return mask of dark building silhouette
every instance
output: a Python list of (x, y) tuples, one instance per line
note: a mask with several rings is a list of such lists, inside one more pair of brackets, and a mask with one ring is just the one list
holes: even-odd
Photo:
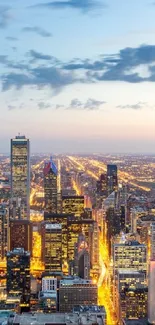
[(8, 222), (8, 213), (7, 209), (3, 203), (1, 206), (0, 204), (0, 257), (2, 260), (5, 256), (7, 251), (7, 238)]
[(15, 249), (16, 248), (22, 248), (26, 251), (29, 251), (32, 255), (32, 223), (28, 220), (10, 220), (9, 226), (8, 243), (8, 250), (11, 251)]
[(117, 166), (115, 165), (107, 165), (107, 195), (109, 196), (112, 192), (117, 190), (118, 186), (117, 170)]
[(49, 212), (50, 213), (57, 213), (58, 196), (57, 189), (57, 173), (58, 175), (57, 169), (54, 163), (51, 158), (51, 160), (49, 162), (45, 163), (44, 170), (44, 193), (45, 203), (45, 211)]
[(23, 251), (25, 250), (20, 248), (18, 249), (14, 249), (13, 251), (9, 251), (7, 254), (7, 293), (8, 297), (20, 297), (20, 304), (21, 310), (26, 311), (28, 311), (30, 307), (30, 253), (25, 251)]
[(78, 242), (75, 245), (74, 265), (74, 274), (81, 278), (85, 279), (89, 279), (90, 277), (90, 258), (88, 245), (83, 234), (80, 234), (78, 238)]
[(96, 187), (97, 193), (102, 196), (105, 196), (106, 198), (107, 194), (107, 176), (106, 174), (102, 174), (101, 173), (100, 178), (97, 182)]

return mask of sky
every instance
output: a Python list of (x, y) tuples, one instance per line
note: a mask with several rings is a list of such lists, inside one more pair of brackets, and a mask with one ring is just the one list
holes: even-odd
[(155, 2), (150, 0), (34, 0), (0, 0), (0, 123), (0, 152), (10, 152), (10, 139), (19, 133), (27, 136), (31, 141), (31, 152), (80, 153), (154, 153), (155, 131)]

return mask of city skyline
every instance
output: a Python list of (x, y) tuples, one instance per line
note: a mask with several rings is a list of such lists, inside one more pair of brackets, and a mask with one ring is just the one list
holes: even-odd
[(100, 152), (105, 153), (154, 153), (155, 130), (154, 125), (155, 103), (153, 95), (155, 78), (154, 72), (155, 56), (155, 45), (154, 38), (155, 24), (154, 19), (155, 5), (147, 0), (136, 1), (108, 0), (83, 0), (53, 1), (49, 2), (45, 0), (28, 0), (26, 3), (12, 0), (2, 1), (0, 7), (0, 24), (1, 46), (0, 56), (1, 76), (0, 80), (1, 86), (0, 115), (1, 113), (0, 152), (9, 153), (9, 138), (13, 137), (20, 132), (31, 140), (31, 152), (82, 153)]

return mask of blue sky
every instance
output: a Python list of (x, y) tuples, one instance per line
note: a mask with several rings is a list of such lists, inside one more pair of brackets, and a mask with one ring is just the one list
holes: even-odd
[(0, 35), (1, 39), (0, 54), (0, 88), (0, 103), (1, 125), (0, 132), (0, 152), (9, 152), (9, 139), (19, 132), (23, 133), (31, 139), (32, 152), (139, 152), (154, 153), (155, 127), (155, 22), (155, 2), (148, 0), (68, 0), (63, 1), (29, 0), (25, 1), (17, 0), (0, 0)]

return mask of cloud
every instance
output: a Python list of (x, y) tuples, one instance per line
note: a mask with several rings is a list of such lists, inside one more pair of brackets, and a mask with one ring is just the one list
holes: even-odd
[(8, 105), (8, 109), (9, 111), (17, 109), (16, 108), (16, 106), (10, 105)]
[[(10, 61), (5, 55), (0, 55), (0, 64), (3, 64), (7, 69), (6, 73), (1, 74), (2, 86), (2, 90), (5, 91), (13, 87), (19, 89), (25, 86), (33, 86), (39, 89), (40, 88), (49, 87), (57, 92), (63, 89), (63, 87), (76, 83), (96, 83), (104, 81), (119, 81), (131, 83), (151, 82), (155, 82), (155, 45), (143, 45), (136, 48), (126, 48), (121, 50), (117, 53), (112, 55), (102, 55), (96, 60), (92, 61), (88, 58), (85, 60), (75, 59), (66, 63), (62, 62), (51, 55), (31, 50), (25, 55), (25, 60), (17, 62)], [(91, 101), (87, 102), (87, 109), (96, 109), (99, 103)], [(83, 104), (77, 101), (73, 101), (71, 107), (73, 108), (78, 106), (83, 108)]]
[(91, 110), (96, 110), (100, 109), (101, 106), (107, 103), (105, 101), (101, 101), (90, 98), (89, 98), (85, 104), (84, 107), (84, 109)]
[(25, 27), (21, 30), (24, 32), (31, 33), (35, 33), (43, 37), (52, 37), (52, 33), (49, 32), (40, 27), (36, 26), (32, 27), (28, 26), (26, 27)]
[(32, 57), (32, 62), (35, 61), (39, 60), (50, 61), (53, 63), (57, 63), (58, 61), (56, 58), (50, 55), (45, 54), (38, 52), (34, 50), (30, 50), (28, 54), (28, 55)]
[(85, 110), (91, 111), (95, 110), (99, 110), (101, 107), (103, 105), (107, 102), (103, 101), (100, 101), (95, 99), (89, 98), (88, 98), (86, 102), (82, 102), (78, 99), (76, 98), (72, 100), (70, 104), (68, 109)]
[(45, 3), (41, 3), (36, 6), (39, 7), (43, 7), (51, 9), (76, 9), (82, 11), (83, 13), (87, 13), (92, 10), (100, 7), (104, 7), (106, 6), (104, 2), (103, 4), (103, 0), (100, 4), (97, 0), (67, 0), (65, 1), (52, 1)]
[(48, 103), (47, 103), (42, 102), (38, 103), (38, 108), (41, 110), (47, 109), (51, 107), (52, 106)]
[[(80, 59), (72, 61), (67, 64), (64, 64), (63, 68), (67, 70), (82, 70), (86, 71), (86, 75), (88, 80), (101, 81), (123, 81), (131, 83), (137, 83), (145, 81), (155, 81), (155, 68), (151, 66), (155, 63), (155, 45), (143, 45), (137, 48), (125, 48), (121, 50), (118, 54), (114, 54), (109, 56), (102, 56), (100, 59), (93, 62), (88, 59), (79, 61)], [(144, 66), (148, 68), (148, 75), (144, 76), (139, 69), (141, 66), (141, 71)]]
[(6, 40), (11, 41), (17, 41), (19, 39), (15, 37), (8, 36), (7, 38), (6, 36)]
[(1, 28), (3, 29), (7, 27), (10, 21), (11, 17), (10, 13), (8, 12), (10, 12), (10, 8), (5, 6), (0, 6), (0, 28)]
[(39, 88), (50, 87), (54, 89), (52, 90), (58, 91), (62, 88), (70, 84), (74, 83), (76, 79), (75, 79), (73, 74), (53, 67), (38, 66), (38, 67), (31, 69), (28, 70), (24, 73), (17, 73), (13, 72), (6, 74), (2, 75), (2, 90), (5, 91), (9, 90), (13, 87), (17, 89), (21, 89), (24, 86), (33, 86)]
[(117, 106), (117, 108), (126, 109), (140, 110), (149, 105), (148, 104), (147, 102), (139, 102), (135, 104), (120, 105)]
[(6, 64), (7, 62), (7, 56), (5, 55), (0, 55), (0, 64)]

